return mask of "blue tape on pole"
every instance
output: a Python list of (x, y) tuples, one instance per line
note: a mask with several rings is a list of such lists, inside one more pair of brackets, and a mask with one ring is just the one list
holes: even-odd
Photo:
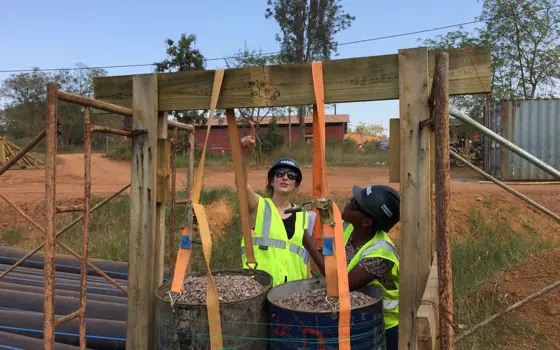
[(333, 238), (331, 237), (324, 237), (323, 240), (323, 250), (322, 252), (324, 256), (333, 256), (334, 254)]
[(191, 249), (191, 243), (190, 236), (186, 235), (183, 235), (181, 238), (180, 248), (183, 249)]

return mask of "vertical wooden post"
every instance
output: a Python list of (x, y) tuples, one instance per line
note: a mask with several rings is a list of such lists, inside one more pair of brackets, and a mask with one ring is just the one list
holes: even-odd
[(398, 55), (399, 63), (400, 145), (401, 154), (400, 159), (401, 168), (400, 173), (401, 197), (400, 259), (400, 293), (399, 316), (399, 349), (417, 349), (416, 339), (415, 320), (417, 312), (428, 278), (430, 267), (430, 206), (431, 202), (430, 187), (430, 128), (420, 128), (420, 122), (429, 119), (428, 90), (428, 48), (413, 48), (415, 49), (400, 50)]
[(170, 202), (169, 243), (169, 259), (168, 263), (170, 276), (174, 276), (174, 267), (176, 258), (175, 255), (176, 250), (174, 246), (175, 240), (175, 229), (176, 225), (175, 221), (176, 191), (176, 165), (178, 138), (178, 130), (176, 126), (173, 131), (173, 137), (171, 145), (171, 198)]
[[(170, 184), (170, 145), (168, 137), (168, 116), (167, 112), (159, 112), (157, 118), (157, 177), (156, 200), (156, 226), (154, 248), (154, 258), (153, 283), (150, 293), (154, 294), (156, 289), (163, 283), (163, 279), (165, 260), (165, 224), (166, 206), (171, 197)], [(156, 329), (156, 325), (152, 324), (151, 328), (153, 332), (152, 349), (157, 349)], [(151, 321), (155, 320), (155, 302), (153, 302)]]
[(188, 133), (188, 158), (187, 181), (187, 197), (190, 198), (193, 187), (194, 177), (194, 163), (195, 143), (195, 139), (196, 125), (193, 121), (192, 125), (193, 127), (193, 132)]
[(438, 272), (439, 286), (439, 308), (440, 348), (454, 350), (453, 335), (454, 337), (453, 322), (451, 250), (449, 218), (450, 206), (450, 167), (449, 142), (449, 111), (448, 78), (449, 57), (446, 52), (436, 54), (433, 86), (432, 91), (434, 103), (433, 115), (436, 135), (435, 159), (437, 169), (436, 176), (436, 209)]
[(129, 257), (128, 307), (127, 320), (127, 348), (142, 350), (152, 349), (153, 332), (150, 323), (152, 316), (154, 291), (153, 286), (155, 266), (154, 255), (154, 250), (156, 231), (156, 183), (157, 171), (156, 167), (157, 143), (158, 105), (157, 78), (155, 74), (133, 76), (133, 109), (131, 185)]
[(54, 309), (55, 285), (55, 241), (56, 219), (56, 165), (57, 143), (57, 112), (58, 90), (57, 84), (49, 83), (47, 87), (46, 126), (46, 148), (45, 171), (45, 232), (44, 259), (44, 327), (43, 331), (44, 349), (49, 350), (54, 349), (54, 337), (55, 315)]

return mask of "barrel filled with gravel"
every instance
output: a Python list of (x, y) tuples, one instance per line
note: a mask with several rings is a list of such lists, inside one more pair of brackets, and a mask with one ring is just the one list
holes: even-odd
[[(273, 288), (268, 294), (267, 298), (270, 305), (269, 316), (271, 341), (269, 349), (274, 350), (301, 349), (307, 348), (328, 349), (338, 349), (338, 336), (339, 306), (336, 299), (327, 298), (325, 278), (315, 278), (286, 283)], [(385, 349), (385, 338), (383, 312), (383, 292), (378, 286), (367, 286), (350, 293), (351, 314), (350, 321), (351, 349)]]
[[(220, 303), (220, 314), (223, 344), (225, 348), (252, 349), (267, 349), (269, 331), (267, 309), (268, 303), (266, 297), (272, 286), (272, 278), (268, 273), (258, 270), (236, 269), (211, 271)], [(158, 349), (210, 349), (210, 339), (206, 301), (207, 273), (194, 273), (185, 277), (181, 294), (170, 292), (171, 282), (166, 282), (156, 290), (156, 310), (155, 319), (157, 330)]]

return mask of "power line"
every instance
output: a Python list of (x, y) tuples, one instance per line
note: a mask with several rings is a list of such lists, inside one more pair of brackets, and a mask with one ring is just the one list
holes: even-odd
[[(482, 20), (475, 20), (467, 22), (421, 30), (396, 34), (359, 40), (340, 43), (336, 45), (343, 46), (393, 38), (423, 33), (462, 26), (470, 24), (480, 23), (485, 22)], [(91, 67), (58, 68), (39, 69), (42, 71), (62, 71), (83, 70), (106, 69), (120, 68), (143, 67), (155, 66), (157, 63), (147, 63), (143, 64), (135, 64), (115, 65)], [(35, 69), (14, 69), (12, 70), (0, 70), (0, 73), (32, 72)], [(204, 59), (205, 62), (223, 60), (236, 58), (236, 56), (225, 56), (227, 57), (211, 58)], [(528, 10), (534, 13), (546, 10), (551, 10), (560, 7), (560, 4), (549, 8), (543, 8), (535, 10)], [(278, 51), (259, 55), (259, 57), (266, 57), (276, 55), (282, 53)]]
[[(450, 28), (457, 27), (469, 24), (478, 23), (483, 21), (471, 21), (457, 24), (409, 32), (371, 38), (347, 42), (339, 43), (338, 46), (342, 46), (374, 41), (405, 36), (440, 30)], [(40, 69), (40, 71), (62, 71), (83, 70), (106, 69), (119, 68), (142, 67), (155, 66), (155, 63), (146, 63), (144, 64), (136, 64), (114, 65), (105, 66), (87, 67), (59, 68)], [(11, 70), (0, 70), (0, 73), (32, 72), (35, 69), (13, 69)], [(205, 61), (216, 61), (236, 58), (236, 56), (225, 56), (227, 57), (209, 58), (203, 60)], [(265, 53), (258, 56), (262, 57), (272, 56), (282, 53), (278, 51), (278, 52)]]

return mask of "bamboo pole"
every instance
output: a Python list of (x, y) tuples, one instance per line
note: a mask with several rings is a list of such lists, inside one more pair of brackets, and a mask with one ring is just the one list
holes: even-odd
[(127, 108), (123, 107), (110, 103), (101, 101), (87, 97), (63, 91), (59, 90), (58, 93), (58, 99), (64, 101), (73, 103), (102, 110), (106, 112), (118, 114), (123, 116), (132, 117), (132, 109)]
[(91, 132), (90, 107), (86, 107), (84, 115), (84, 205), (84, 217), (82, 222), (83, 226), (82, 241), (82, 255), (80, 261), (80, 320), (79, 324), (80, 346), (80, 350), (86, 350), (86, 295), (87, 277), (88, 271), (87, 271), (89, 235), (89, 225), (91, 194)]
[(66, 206), (58, 205), (56, 207), (56, 212), (59, 213), (76, 212), (80, 211), (84, 211), (84, 206), (83, 204), (80, 204), (76, 205), (70, 205)]
[(194, 131), (194, 126), (192, 125), (187, 124), (179, 122), (175, 120), (168, 120), (167, 123), (168, 123), (168, 127), (171, 127), (186, 131), (190, 133), (193, 133)]
[(57, 85), (50, 82), (47, 87), (46, 120), (46, 149), (45, 172), (45, 219), (46, 223), (45, 232), (44, 267), (44, 311), (43, 334), (44, 350), (54, 350), (54, 330), (55, 316), (54, 312), (55, 262), (55, 240), (56, 218), (56, 167), (57, 145), (57, 99), (59, 91)]
[(55, 327), (56, 327), (77, 317), (81, 315), (80, 314), (81, 310), (79, 310), (72, 312), (73, 313), (67, 315), (60, 318), (55, 321)]
[[(32, 256), (44, 247), (46, 243), (42, 243), (37, 247), (7, 269), (7, 270), (0, 274), (0, 280), (20, 265), (26, 260)], [(106, 198), (91, 209), (89, 213), (92, 213), (111, 200), (123, 192), (132, 185), (129, 183), (118, 190), (117, 192)], [(55, 238), (58, 238), (62, 234), (67, 231), (83, 219), (83, 213), (82, 215), (57, 232)], [(6, 198), (0, 194), (0, 196), (6, 200)], [(60, 241), (58, 244), (61, 245)], [(90, 265), (90, 267), (94, 267)], [(106, 278), (108, 277), (102, 276)]]
[[(7, 203), (15, 209), (18, 213), (32, 224), (36, 228), (42, 233), (45, 234), (45, 228), (38, 223), (30, 217), (18, 206), (1, 193), (0, 194), (0, 198), (4, 199)], [(107, 280), (116, 287), (121, 290), (127, 295), (127, 289), (116, 282), (116, 281), (94, 265), (91, 262), (87, 261), (87, 265), (99, 275)], [(36, 252), (42, 248), (44, 244), (38, 248), (24, 257), (5, 271), (0, 275), (0, 279), (10, 272), (18, 266), (24, 261)], [(77, 259), (80, 260), (81, 256), (75, 252), (68, 246), (62, 242), (56, 240), (56, 243)], [(57, 233), (57, 236), (67, 230), (63, 229), (64, 231)], [(77, 222), (82, 219), (80, 218), (74, 222)], [(93, 212), (93, 208), (89, 213)]]
[(121, 130), (108, 127), (95, 125), (91, 125), (91, 131), (94, 132), (99, 132), (117, 135), (122, 136), (131, 137), (131, 132), (126, 130)]
[(433, 111), (433, 119), (435, 130), (435, 163), (436, 169), (435, 173), (436, 201), (436, 229), (439, 301), (440, 349), (454, 349), (453, 340), (454, 333), (453, 324), (452, 279), (450, 228), (449, 216), (450, 212), (450, 172), (449, 149), (449, 109), (448, 80), (449, 58), (448, 53), (443, 52), (436, 54), (432, 93), (434, 106)]
[(39, 134), (35, 136), (32, 140), (13, 157), (9, 160), (1, 167), (0, 168), (0, 175), (1, 175), (5, 172), (12, 166), (20, 160), (28, 152), (40, 142), (46, 135), (46, 129), (43, 129)]
[(505, 190), (511, 193), (537, 209), (548, 215), (552, 218), (559, 222), (560, 222), (560, 216), (554, 213), (548, 209), (515, 190), (509, 186), (483, 171), (455, 152), (450, 150), (450, 155), (456, 159), (463, 161), (468, 167), (487, 179), (491, 181), (499, 186)]

